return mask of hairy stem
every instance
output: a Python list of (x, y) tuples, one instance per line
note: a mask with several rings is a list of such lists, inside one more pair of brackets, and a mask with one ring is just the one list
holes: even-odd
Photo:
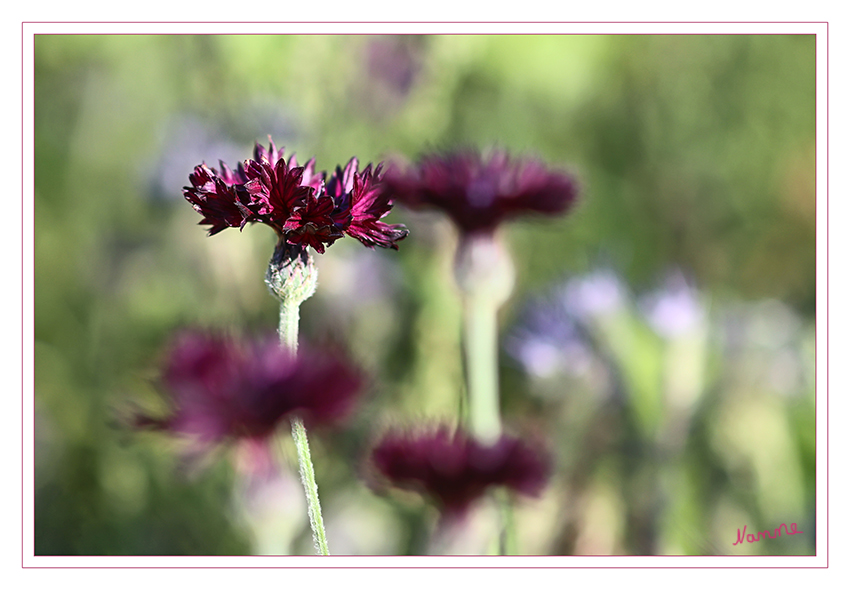
[[(280, 300), (279, 329), (280, 346), (293, 354), (297, 353), (300, 312), (300, 305), (314, 293), (317, 281), (317, 274), (311, 256), (301, 247), (293, 247), (282, 242), (277, 247), (269, 265), (266, 281), (270, 289)], [(305, 426), (300, 418), (292, 418), (292, 435), (296, 446), (300, 473), (307, 500), (309, 519), (316, 551), (322, 555), (330, 555), (329, 551), (323, 521), (314, 470)]]
[(320, 555), (330, 555), (324, 526), (316, 481), (305, 427), (301, 419), (295, 418), (292, 421), (292, 435), (296, 445), (299, 464), (299, 468), (303, 486), (307, 497), (308, 513), (313, 535), (314, 546)]
[(300, 314), (300, 302), (285, 301), (281, 300), (280, 306), (279, 329), (279, 335), (281, 347), (295, 353), (297, 352)]

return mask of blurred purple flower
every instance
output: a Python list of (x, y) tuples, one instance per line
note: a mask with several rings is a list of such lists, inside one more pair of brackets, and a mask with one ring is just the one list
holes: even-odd
[(648, 322), (657, 333), (668, 338), (673, 338), (693, 330), (704, 320), (706, 313), (705, 309), (699, 299), (699, 292), (692, 286), (681, 272), (676, 271), (671, 273), (666, 279), (664, 287), (642, 298), (640, 302), (640, 306)]
[(185, 170), (194, 166), (196, 162), (213, 159), (213, 155), (217, 154), (225, 160), (230, 160), (239, 157), (240, 150), (227, 134), (206, 120), (201, 120), (191, 115), (178, 114), (166, 120), (157, 132), (159, 147), (156, 158), (145, 163), (145, 173), (151, 181), (151, 196), (163, 199), (175, 198), (174, 187), (186, 178)]
[(524, 366), (527, 372), (539, 377), (550, 377), (558, 373), (578, 376), (584, 374), (597, 356), (591, 336), (594, 318), (610, 313), (623, 306), (627, 299), (626, 287), (616, 273), (609, 270), (598, 270), (585, 275), (572, 278), (556, 287), (548, 294), (531, 300), (522, 313), (516, 328), (510, 333), (505, 343), (507, 352)]
[(451, 431), (445, 426), (434, 431), (419, 434), (393, 433), (386, 435), (371, 453), (372, 463), (379, 473), (393, 486), (413, 490), (429, 496), (438, 503), (445, 516), (462, 517), (471, 504), (492, 487), (503, 486), (523, 495), (537, 496), (546, 485), (550, 471), (550, 460), (548, 456), (519, 439), (503, 435), (492, 445), (481, 444), (462, 431)]
[(611, 270), (598, 270), (583, 276), (574, 278), (565, 283), (560, 296), (566, 310), (578, 319), (584, 321), (600, 315), (606, 314), (623, 306), (627, 296), (627, 290), (619, 276)]
[(517, 326), (506, 338), (505, 346), (508, 353), (523, 365), (527, 372), (542, 378), (550, 377), (558, 373), (566, 373), (577, 375), (584, 373), (591, 364), (594, 354), (583, 329), (567, 309), (562, 298), (544, 297), (529, 303), (521, 316)]
[(283, 420), (296, 416), (312, 424), (328, 424), (345, 417), (352, 408), (362, 383), (362, 375), (344, 360), (334, 355), (301, 349), (296, 356), (280, 348), (276, 340), (245, 342), (193, 332), (186, 332), (177, 337), (170, 349), (163, 373), (163, 383), (172, 406), (171, 415), (161, 418), (142, 414), (135, 418), (136, 426), (160, 429), (190, 438), (200, 451), (207, 450), (220, 443), (237, 440), (262, 444), (272, 435)]
[(375, 37), (367, 46), (367, 79), (371, 86), (378, 82), (380, 90), (384, 93), (388, 92), (402, 97), (408, 95), (421, 68), (421, 37), (404, 35)]
[(577, 198), (578, 186), (576, 180), (566, 173), (548, 170), (540, 161), (528, 158), (513, 158), (504, 151), (496, 150), (486, 157), (474, 150), (467, 149), (441, 154), (429, 154), (422, 157), (417, 165), (406, 171), (389, 170), (385, 178), (385, 186), (388, 196), (413, 208), (434, 207), (444, 210), (464, 234), (492, 233), (500, 223), (506, 219), (529, 213), (563, 214), (569, 210)]
[(203, 217), (200, 224), (211, 225), (209, 236), (229, 227), (243, 228), (247, 222), (258, 222), (272, 227), (282, 241), (292, 245), (310, 246), (322, 254), (327, 246), (347, 234), (369, 247), (378, 246), (397, 249), (396, 243), (407, 235), (407, 229), (400, 225), (389, 225), (378, 220), (390, 213), (392, 202), (379, 191), (382, 178), (381, 164), (373, 171), (370, 163), (363, 172), (358, 172), (358, 162), (355, 157), (350, 160), (344, 171), (339, 169), (326, 185), (326, 172), (315, 172), (315, 160), (311, 159), (305, 166), (299, 166), (293, 155), (286, 161), (283, 149), (278, 150), (271, 140), (268, 149), (257, 143), (253, 159), (240, 164), (234, 173), (222, 162), (220, 172), (201, 163), (190, 176), (191, 186), (184, 187), (184, 196)]

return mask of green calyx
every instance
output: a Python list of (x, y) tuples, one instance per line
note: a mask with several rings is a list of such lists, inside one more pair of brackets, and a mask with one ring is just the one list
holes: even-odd
[(318, 273), (311, 255), (304, 246), (287, 244), (285, 240), (280, 240), (277, 245), (268, 267), (265, 280), (271, 293), (280, 299), (282, 303), (289, 305), (299, 305), (314, 294), (316, 289), (318, 277)]

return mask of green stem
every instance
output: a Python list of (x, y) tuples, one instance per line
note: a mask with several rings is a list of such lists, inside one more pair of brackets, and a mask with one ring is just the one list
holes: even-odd
[(498, 375), (497, 308), (488, 296), (480, 296), (479, 292), (467, 293), (464, 313), (465, 335), (464, 344), (466, 353), (469, 395), (469, 422), (471, 433), (482, 442), (489, 443), (495, 442), (501, 434)]
[(455, 278), (464, 299), (464, 340), (469, 406), (468, 425), (472, 435), (485, 443), (495, 443), (501, 433), (498, 374), (498, 333), (497, 324), (499, 307), (509, 298), (514, 282), (514, 274), (510, 256), (504, 250), (495, 236), (487, 233), (463, 236), (457, 250), (455, 261)]
[[(304, 249), (292, 247), (283, 242), (277, 247), (270, 263), (266, 279), (270, 289), (280, 300), (279, 329), (280, 346), (293, 354), (297, 353), (300, 312), (300, 305), (314, 293), (317, 280), (316, 271), (311, 257)], [(292, 435), (296, 446), (300, 473), (307, 500), (309, 518), (315, 548), (320, 555), (330, 555), (323, 521), (314, 470), (305, 426), (300, 418), (292, 418)]]
[[(509, 297), (514, 285), (514, 273), (510, 256), (502, 248), (495, 236), (485, 235), (464, 236), (459, 246), (455, 262), (455, 276), (459, 287), (464, 296), (464, 342), (466, 361), (468, 396), (468, 424), (471, 434), (484, 444), (495, 444), (501, 435), (500, 401), (498, 376), (498, 309)], [(516, 553), (516, 536), (512, 509), (507, 496), (499, 495), (498, 500), (501, 523), (498, 545), (501, 554)]]
[(294, 353), (297, 352), (300, 314), (300, 302), (296, 302), (291, 300), (285, 300), (281, 299), (280, 307), (279, 330), (280, 346)]
[(323, 521), (314, 470), (309, 447), (306, 430), (302, 421), (295, 417), (292, 421), (292, 435), (296, 446), (302, 483), (306, 494), (308, 506), (308, 513), (312, 531), (314, 544), (318, 553), (322, 555), (330, 555)]
[(516, 526), (513, 509), (510, 499), (506, 493), (499, 493), (497, 499), (500, 509), (500, 514), (502, 526), (500, 527), (499, 550), (499, 555), (518, 555), (518, 542), (516, 532)]

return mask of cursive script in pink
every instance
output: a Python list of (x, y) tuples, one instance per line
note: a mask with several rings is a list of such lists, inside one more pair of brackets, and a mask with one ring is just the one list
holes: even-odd
[(783, 527), (785, 528), (785, 534), (788, 535), (803, 533), (803, 531), (798, 531), (796, 523), (791, 523), (789, 533), (788, 526), (784, 523), (775, 529), (773, 534), (768, 530), (761, 531), (756, 534), (746, 534), (746, 524), (743, 530), (737, 528), (737, 540), (733, 545), (742, 544), (745, 540), (750, 543), (758, 542), (765, 538), (769, 538), (774, 539), (781, 536)]

